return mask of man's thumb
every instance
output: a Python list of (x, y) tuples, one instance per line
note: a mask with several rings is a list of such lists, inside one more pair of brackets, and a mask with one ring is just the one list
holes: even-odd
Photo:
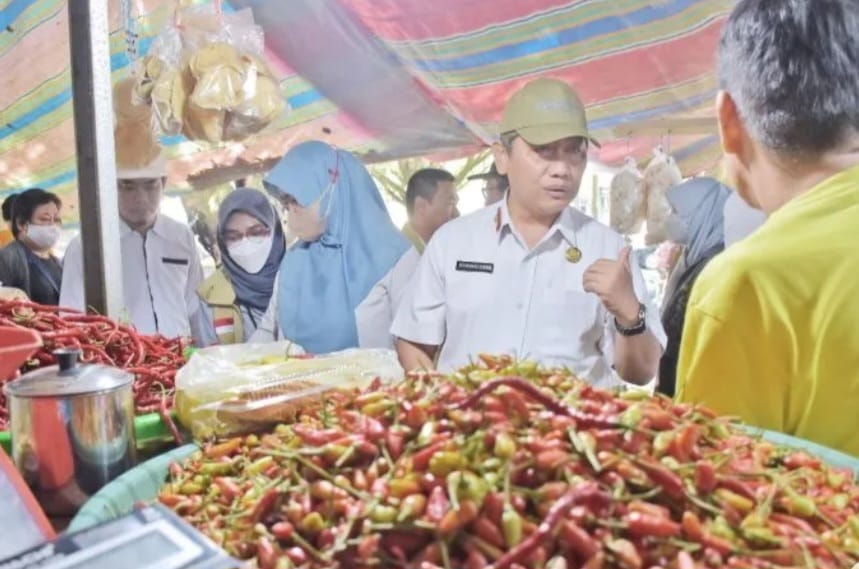
[(630, 259), (632, 248), (629, 246), (625, 246), (621, 251), (618, 259), (629, 271), (630, 267)]

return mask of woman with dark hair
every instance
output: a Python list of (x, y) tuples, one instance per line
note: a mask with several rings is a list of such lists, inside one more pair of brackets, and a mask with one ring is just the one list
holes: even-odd
[(195, 341), (198, 347), (216, 344), (244, 343), (253, 334), (266, 311), (274, 291), (275, 281), (287, 246), (280, 219), (265, 194), (252, 188), (239, 188), (230, 193), (221, 204), (218, 215), (217, 244), (221, 261), (220, 267), (196, 289), (204, 305), (196, 316), (202, 319), (197, 326)]
[(12, 207), (11, 224), (15, 241), (0, 250), (0, 281), (4, 286), (22, 289), (32, 301), (43, 304), (54, 305), (58, 304), (62, 273), (62, 266), (52, 250), (60, 238), (61, 232), (60, 210), (63, 204), (55, 194), (37, 188), (25, 191), (17, 196)]

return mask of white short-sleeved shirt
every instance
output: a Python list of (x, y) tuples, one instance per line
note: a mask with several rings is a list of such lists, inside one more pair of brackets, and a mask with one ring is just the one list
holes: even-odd
[(392, 321), (405, 295), (407, 288), (415, 273), (421, 256), (417, 249), (413, 247), (404, 254), (393, 268), (373, 287), (368, 295), (356, 309), (355, 314), (360, 348), (385, 348), (392, 349), (394, 345), (394, 339), (390, 332)]
[[(144, 236), (121, 221), (120, 228), (123, 282), (125, 305), (131, 323), (143, 334), (159, 333), (167, 337), (192, 335), (191, 316), (201, 307), (196, 288), (204, 277), (193, 234), (189, 227), (160, 214), (153, 227)], [(60, 306), (81, 310), (85, 309), (81, 236), (77, 235), (70, 243), (65, 254)]]
[[(441, 371), (449, 372), (475, 359), (479, 353), (505, 354), (534, 359), (548, 366), (566, 366), (579, 376), (602, 388), (622, 383), (613, 370), (615, 328), (612, 318), (597, 296), (583, 291), (583, 274), (590, 265), (601, 258), (617, 259), (625, 243), (619, 234), (575, 209), (566, 208), (555, 225), (538, 245), (530, 251), (510, 223), (506, 203), (502, 202), (450, 222), (441, 228), (428, 244), (391, 329), (394, 336), (416, 343), (442, 346), (438, 366)], [(639, 266), (632, 266), (635, 293), (647, 308), (646, 323), (661, 345), (665, 346), (665, 334), (648, 293)], [(572, 246), (581, 249), (582, 257), (576, 264), (567, 261), (567, 252)]]

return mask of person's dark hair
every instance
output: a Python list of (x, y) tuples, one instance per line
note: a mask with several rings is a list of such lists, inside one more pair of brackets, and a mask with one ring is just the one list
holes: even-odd
[(34, 188), (25, 191), (17, 195), (12, 212), (12, 232), (15, 238), (18, 238), (20, 230), (18, 226), (27, 224), (31, 219), (36, 209), (40, 206), (50, 203), (54, 203), (59, 208), (63, 207), (60, 199), (54, 194), (38, 188)]
[(455, 182), (455, 178), (451, 173), (441, 169), (431, 168), (427, 168), (416, 171), (410, 178), (408, 182), (405, 199), (407, 212), (410, 216), (413, 215), (416, 198), (421, 197), (427, 200), (432, 200), (436, 193), (440, 184), (444, 182)]
[(723, 30), (719, 48), (718, 67), (720, 87), (731, 95), (746, 126), (757, 141), (776, 152), (792, 158), (816, 157), (840, 145), (850, 136), (859, 134), (859, 0), (740, 0), (735, 6)]
[(12, 214), (14, 203), (17, 197), (17, 194), (11, 194), (5, 198), (2, 204), (2, 217), (5, 222), (9, 222), (12, 218)]

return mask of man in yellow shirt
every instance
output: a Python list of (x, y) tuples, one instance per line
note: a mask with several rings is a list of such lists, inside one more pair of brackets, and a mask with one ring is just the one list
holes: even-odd
[(770, 216), (758, 231), (710, 262), (696, 282), (687, 312), (678, 375), (678, 400), (704, 404), (723, 414), (735, 415), (750, 424), (802, 437), (859, 456), (859, 178), (859, 0), (781, 0), (739, 0), (725, 27), (719, 49), (720, 89), (717, 108), (722, 143), (737, 192), (747, 202)]

